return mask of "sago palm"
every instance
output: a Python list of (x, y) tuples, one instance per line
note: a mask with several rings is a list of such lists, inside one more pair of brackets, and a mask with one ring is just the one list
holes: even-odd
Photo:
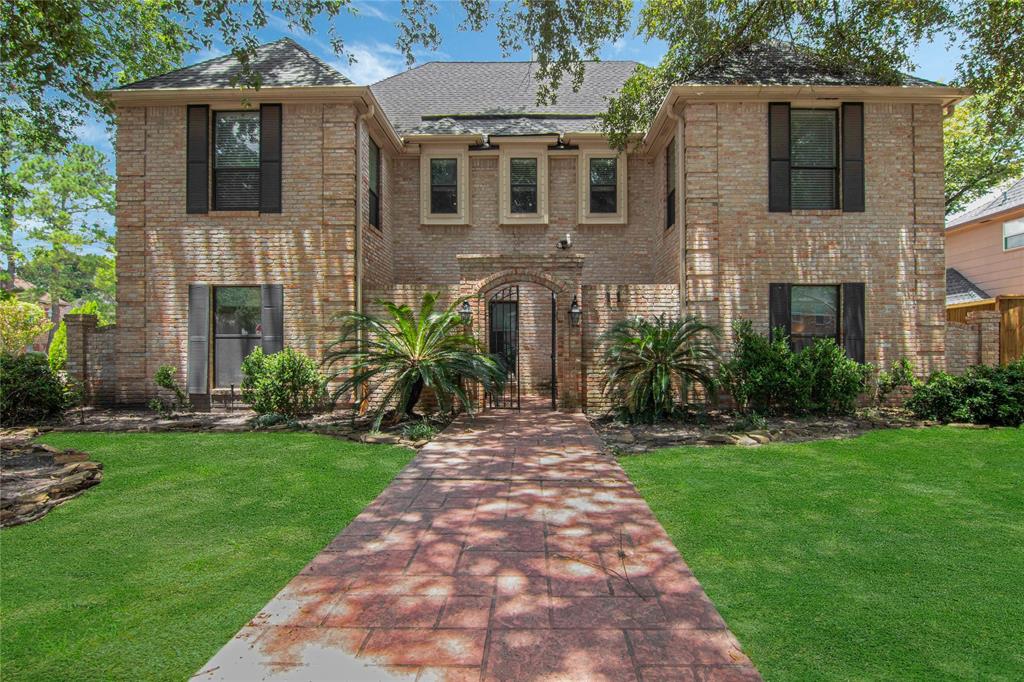
[(337, 384), (331, 395), (335, 401), (359, 388), (364, 391), (364, 399), (376, 404), (374, 411), (374, 429), (379, 427), (388, 409), (394, 406), (399, 417), (412, 414), (424, 388), (432, 388), (442, 411), (450, 411), (456, 403), (472, 415), (472, 400), (466, 391), (463, 380), (478, 382), (486, 392), (500, 392), (505, 380), (505, 372), (496, 361), (484, 352), (480, 343), (465, 329), (457, 309), (464, 299), (457, 300), (444, 310), (435, 310), (437, 293), (428, 293), (423, 296), (418, 314), (408, 306), (386, 301), (376, 301), (385, 309), (382, 316), (352, 312), (341, 316), (341, 336), (329, 348), (323, 363), (329, 368), (329, 381)]
[(718, 355), (713, 341), (718, 335), (717, 329), (692, 316), (677, 320), (662, 315), (648, 319), (637, 317), (618, 322), (603, 336), (602, 341), (608, 344), (604, 354), (604, 361), (607, 368), (605, 394), (634, 421), (655, 421), (672, 415), (678, 404), (684, 402), (689, 388), (696, 384), (708, 391), (714, 388), (714, 365)]

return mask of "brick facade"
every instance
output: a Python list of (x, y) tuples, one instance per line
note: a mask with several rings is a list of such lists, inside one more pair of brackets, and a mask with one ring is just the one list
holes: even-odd
[[(522, 350), (525, 392), (543, 395), (550, 389), (551, 293), (556, 295), (555, 359), (560, 407), (605, 410), (600, 384), (600, 334), (624, 315), (695, 314), (728, 330), (735, 320), (748, 319), (767, 332), (769, 283), (866, 283), (866, 361), (882, 366), (908, 356), (923, 373), (945, 367), (941, 106), (881, 101), (865, 102), (865, 164), (867, 207), (865, 212), (818, 211), (768, 212), (767, 103), (763, 101), (707, 101), (676, 105), (669, 135), (627, 155), (628, 211), (624, 224), (580, 224), (578, 150), (548, 150), (548, 224), (506, 226), (500, 220), (498, 151), (468, 151), (469, 224), (424, 225), (420, 215), (420, 151), (430, 145), (405, 145), (399, 154), (381, 138), (383, 113), (350, 103), (301, 101), (283, 103), (283, 213), (212, 212), (197, 215), (185, 213), (185, 103), (118, 107), (118, 288), (116, 401), (137, 404), (156, 394), (151, 378), (159, 364), (170, 364), (186, 372), (189, 283), (220, 285), (284, 284), (284, 343), (318, 358), (338, 331), (332, 316), (356, 307), (359, 278), (366, 310), (379, 296), (415, 304), (424, 290), (441, 291), (446, 301), (471, 296), (476, 334), (486, 340), (486, 299), (504, 284), (520, 284)], [(368, 145), (372, 135), (382, 149), (381, 226), (369, 226)], [(665, 143), (679, 132), (676, 222), (666, 229)], [(582, 327), (569, 325), (567, 308), (575, 296), (585, 310)], [(572, 248), (560, 251), (555, 244), (568, 233)], [(600, 148), (588, 139), (583, 148)], [(729, 352), (729, 333), (721, 343)]]

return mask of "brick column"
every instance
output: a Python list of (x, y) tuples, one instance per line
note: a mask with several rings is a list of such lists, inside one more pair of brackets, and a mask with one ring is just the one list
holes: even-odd
[(686, 314), (697, 315), (710, 324), (719, 324), (721, 317), (719, 302), (720, 281), (719, 260), (719, 223), (718, 216), (719, 194), (718, 159), (718, 107), (714, 104), (688, 104), (683, 113), (685, 118), (683, 159), (684, 167), (682, 190), (685, 194), (685, 238), (686, 256), (684, 265)]
[(92, 404), (92, 394), (88, 369), (89, 338), (95, 331), (98, 323), (97, 316), (90, 314), (67, 314), (63, 319), (65, 323), (67, 334), (67, 360), (65, 369), (69, 378), (82, 392), (83, 403)]
[(913, 108), (914, 208), (913, 245), (915, 260), (915, 286), (917, 365), (920, 371), (926, 374), (945, 368), (945, 257), (944, 212), (942, 110), (938, 104), (914, 104)]
[(1000, 337), (1001, 315), (999, 311), (987, 310), (983, 311), (974, 311), (967, 314), (967, 323), (976, 325), (978, 330), (978, 363), (985, 365), (997, 365), (1000, 361)]
[(143, 403), (146, 397), (146, 220), (146, 126), (147, 112), (144, 107), (128, 107), (117, 110), (116, 160), (117, 176), (115, 223), (116, 227), (117, 271), (117, 308), (116, 401), (120, 403)]
[(323, 241), (324, 275), (321, 289), (317, 294), (323, 303), (324, 315), (321, 324), (319, 355), (337, 335), (337, 326), (333, 319), (334, 315), (355, 309), (355, 236), (357, 175), (356, 168), (356, 109), (349, 105), (327, 104), (323, 111)]

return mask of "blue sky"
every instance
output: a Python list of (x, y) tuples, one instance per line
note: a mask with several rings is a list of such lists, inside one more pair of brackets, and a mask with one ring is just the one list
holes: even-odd
[[(306, 35), (299, 30), (291, 31), (282, 16), (270, 13), (268, 25), (257, 35), (262, 42), (269, 42), (286, 36), (291, 37), (359, 84), (370, 84), (406, 69), (404, 58), (394, 46), (398, 33), (395, 24), (401, 13), (398, 0), (358, 0), (354, 4), (359, 16), (344, 13), (336, 19), (336, 28), (354, 62), (334, 54), (328, 42), (325, 20), (317, 23), (319, 35)], [(442, 35), (442, 45), (435, 51), (421, 51), (416, 54), (417, 62), (457, 60), (478, 61), (503, 59), (493, 26), (480, 33), (458, 31), (463, 16), (460, 3), (449, 0), (439, 0), (435, 21)], [(914, 52), (914, 60), (918, 65), (913, 75), (947, 83), (953, 78), (955, 64), (959, 57), (959, 51), (951, 48), (943, 41), (921, 45)], [(633, 60), (652, 65), (658, 62), (666, 47), (659, 40), (646, 43), (634, 36), (628, 36), (601, 51), (601, 59)], [(96, 146), (111, 156), (110, 171), (114, 172), (109, 132), (98, 119), (90, 119), (81, 126), (79, 137), (82, 142)], [(194, 52), (185, 58), (184, 64), (191, 64), (224, 54), (226, 50), (222, 44), (215, 44), (211, 49)], [(528, 51), (521, 51), (506, 57), (515, 60), (529, 59)]]

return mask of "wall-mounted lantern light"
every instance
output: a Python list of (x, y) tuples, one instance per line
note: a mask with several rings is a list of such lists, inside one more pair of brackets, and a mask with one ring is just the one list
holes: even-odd
[(579, 327), (581, 320), (581, 308), (578, 302), (576, 294), (574, 296), (569, 311), (570, 321), (572, 326)]
[(472, 317), (472, 309), (470, 304), (468, 300), (464, 300), (459, 310), (459, 314), (463, 324), (467, 326), (471, 323)]

